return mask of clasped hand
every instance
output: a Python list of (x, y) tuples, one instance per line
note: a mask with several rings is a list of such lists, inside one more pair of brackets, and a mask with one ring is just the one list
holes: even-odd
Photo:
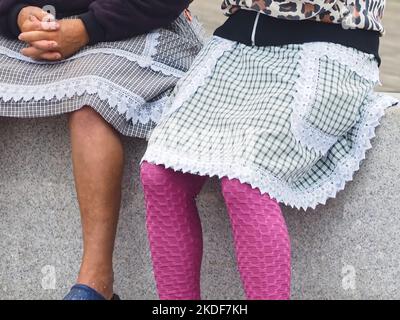
[(26, 7), (19, 12), (18, 20), (18, 24), (22, 33), (18, 37), (20, 41), (26, 42), (28, 46), (21, 51), (22, 54), (35, 60), (59, 61), (68, 58), (77, 52), (89, 42), (89, 38), (85, 27), (83, 23), (80, 19), (57, 20), (51, 15), (37, 7)]

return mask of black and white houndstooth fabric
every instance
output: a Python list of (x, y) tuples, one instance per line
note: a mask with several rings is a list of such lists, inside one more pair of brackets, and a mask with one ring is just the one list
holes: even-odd
[(123, 41), (104, 43), (85, 48), (70, 58), (60, 62), (50, 63), (34, 61), (20, 54), (24, 44), (0, 36), (0, 116), (9, 117), (41, 117), (57, 115), (74, 111), (86, 105), (91, 106), (119, 131), (124, 135), (145, 138), (159, 120), (168, 97), (178, 80), (187, 71), (203, 44), (201, 28), (196, 20), (189, 22), (183, 15), (167, 28), (154, 31), (148, 34)]
[(396, 103), (394, 99), (374, 93), (373, 88), (379, 81), (378, 65), (373, 56), (332, 43), (313, 43), (275, 47), (253, 47), (214, 37), (195, 61), (191, 69), (177, 85), (171, 104), (167, 107), (164, 119), (152, 134), (144, 160), (185, 172), (213, 176), (235, 178), (286, 204), (301, 208), (314, 207), (332, 197), (350, 180), (364, 158), (375, 129), (386, 108)]

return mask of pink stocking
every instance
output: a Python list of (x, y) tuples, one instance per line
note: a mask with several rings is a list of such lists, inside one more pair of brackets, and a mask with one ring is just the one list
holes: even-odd
[(147, 226), (157, 287), (160, 299), (165, 300), (200, 300), (200, 276), (203, 246), (202, 239), (202, 229), (196, 206), (195, 199), (206, 180), (206, 177), (179, 173), (163, 167), (144, 162), (141, 169), (141, 174), (147, 206)]
[(222, 188), (232, 225), (238, 264), (239, 269), (246, 293), (248, 299), (265, 300), (285, 300), (290, 298), (290, 280), (291, 276), (290, 253), (290, 242), (287, 228), (278, 203), (267, 195), (261, 195), (258, 189), (252, 189), (250, 185), (241, 183), (237, 180), (229, 180), (225, 177), (222, 181)]

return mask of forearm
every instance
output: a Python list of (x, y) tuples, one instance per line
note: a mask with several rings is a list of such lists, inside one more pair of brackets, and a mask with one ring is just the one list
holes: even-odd
[(115, 0), (111, 1), (107, 0), (98, 0), (89, 5), (89, 12), (80, 16), (83, 21), (89, 34), (91, 44), (103, 41), (113, 41), (125, 39), (133, 36), (145, 33), (157, 28), (167, 25), (177, 18), (184, 9), (187, 8), (191, 0)]

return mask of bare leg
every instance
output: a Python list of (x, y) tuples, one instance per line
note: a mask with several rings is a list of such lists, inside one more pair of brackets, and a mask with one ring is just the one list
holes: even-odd
[(121, 199), (121, 184), (124, 160), (123, 147), (118, 133), (98, 114), (89, 106), (70, 114), (69, 123), (72, 145), (72, 156), (76, 188), (81, 214), (84, 245), (83, 259), (78, 279), (78, 283), (90, 286), (108, 299), (112, 297), (113, 291), (113, 253)]

